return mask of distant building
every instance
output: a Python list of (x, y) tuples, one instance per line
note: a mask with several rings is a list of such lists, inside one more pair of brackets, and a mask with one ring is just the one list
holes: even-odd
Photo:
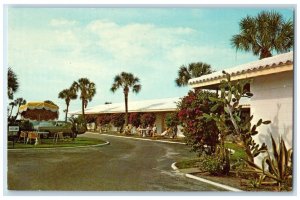
[[(272, 134), (277, 139), (281, 136), (286, 142), (286, 144), (289, 148), (293, 146), (293, 118), (294, 114), (293, 107), (293, 88), (294, 84), (293, 67), (293, 52), (289, 52), (260, 60), (244, 64), (224, 70), (231, 75), (231, 80), (233, 81), (241, 79), (252, 79), (250, 86), (250, 90), (254, 95), (250, 100), (250, 113), (255, 116), (252, 122), (256, 122), (260, 119), (267, 120), (271, 120), (272, 123), (268, 125), (263, 125), (258, 128), (259, 134), (255, 137), (256, 141), (260, 143), (265, 142), (270, 148), (271, 140), (268, 134)], [(189, 85), (195, 89), (216, 89), (221, 81), (225, 79), (225, 77), (221, 70), (211, 74), (195, 78), (189, 80)]]
[[(177, 104), (180, 100), (180, 98), (176, 97), (175, 98), (155, 99), (151, 100), (131, 101), (128, 102), (128, 113), (145, 113), (150, 112), (155, 114), (156, 118), (155, 124), (156, 124), (158, 133), (162, 133), (166, 128), (166, 115), (169, 113), (175, 112), (177, 108)], [(88, 108), (84, 111), (86, 115), (92, 115), (90, 114), (97, 115), (106, 114), (121, 113), (125, 113), (125, 104), (123, 101), (122, 103), (118, 103), (104, 104)], [(70, 112), (71, 115), (80, 115), (81, 111)], [(180, 128), (178, 132), (179, 136), (183, 136), (180, 131)]]

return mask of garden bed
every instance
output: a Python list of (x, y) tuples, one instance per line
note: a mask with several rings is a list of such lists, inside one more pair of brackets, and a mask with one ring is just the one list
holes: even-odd
[(190, 171), (187, 169), (194, 169), (198, 168), (197, 172), (189, 173), (193, 175), (199, 177), (218, 183), (226, 185), (245, 191), (262, 191), (266, 192), (271, 191), (276, 191), (277, 187), (273, 184), (273, 185), (269, 184), (265, 184), (258, 187), (256, 181), (255, 183), (255, 178), (258, 178), (253, 174), (245, 173), (245, 165), (242, 165), (242, 159), (246, 159), (246, 155), (242, 147), (234, 143), (225, 143), (225, 146), (235, 151), (235, 152), (230, 158), (231, 163), (235, 165), (234, 167), (231, 167), (231, 172), (227, 175), (212, 175), (208, 172), (205, 171), (199, 167), (203, 161), (203, 158), (197, 157), (199, 158), (194, 158), (187, 160), (182, 160), (177, 162), (176, 165), (177, 168), (184, 173), (186, 171)]

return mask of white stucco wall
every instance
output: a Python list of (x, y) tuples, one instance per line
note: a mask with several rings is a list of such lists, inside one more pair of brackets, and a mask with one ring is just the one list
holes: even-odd
[(288, 148), (292, 147), (293, 135), (293, 71), (257, 77), (253, 79), (253, 83), (251, 85), (251, 91), (254, 95), (251, 99), (250, 103), (251, 105), (251, 113), (254, 117), (252, 122), (256, 123), (260, 118), (264, 120), (271, 120), (271, 124), (267, 125), (261, 125), (258, 129), (259, 134), (255, 136), (255, 140), (260, 143), (265, 142), (271, 150), (271, 140), (269, 136), (271, 132), (275, 140), (278, 140), (280, 135), (284, 139), (286, 144)]

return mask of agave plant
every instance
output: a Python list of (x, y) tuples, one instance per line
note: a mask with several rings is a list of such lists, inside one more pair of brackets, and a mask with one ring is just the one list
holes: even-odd
[(272, 135), (271, 134), (272, 146), (273, 149), (272, 156), (269, 151), (267, 151), (267, 155), (262, 161), (262, 168), (258, 166), (253, 162), (247, 161), (248, 165), (257, 173), (261, 176), (263, 177), (267, 177), (273, 180), (277, 183), (278, 188), (278, 192), (279, 191), (290, 186), (291, 185), (292, 177), (292, 148), (288, 150), (286, 147), (284, 140), (281, 138), (279, 139), (279, 143), (276, 143)]

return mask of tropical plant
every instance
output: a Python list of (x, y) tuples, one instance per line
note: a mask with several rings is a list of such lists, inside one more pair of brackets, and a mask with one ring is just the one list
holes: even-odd
[(166, 124), (169, 128), (170, 127), (176, 126), (180, 124), (178, 116), (178, 112), (171, 112), (173, 113), (168, 113), (166, 116)]
[[(22, 98), (17, 98), (17, 99), (9, 103), (10, 107), (11, 105), (10, 112), (8, 119), (9, 117), (9, 121), (15, 121), (17, 118), (19, 114), (19, 110), (20, 106), (26, 104), (26, 100)], [(15, 106), (17, 106), (17, 112), (15, 116), (14, 117), (10, 116), (12, 115), (12, 112)]]
[(102, 126), (105, 125), (109, 124), (111, 120), (111, 115), (109, 114), (100, 114), (102, 115), (98, 115), (96, 119), (96, 123)]
[(67, 107), (66, 108), (65, 117), (65, 121), (67, 121), (67, 117), (70, 103), (71, 100), (77, 99), (76, 89), (75, 91), (75, 89), (71, 87), (72, 88), (62, 90), (60, 93), (59, 91), (58, 98), (64, 99)]
[[(80, 78), (76, 83), (76, 81), (72, 84), (71, 88), (75, 88), (73, 89), (77, 92), (80, 91), (80, 98), (82, 102), (82, 114), (84, 121), (85, 119), (85, 114), (84, 110), (87, 106), (89, 100), (90, 102), (96, 93), (96, 88), (95, 83), (91, 82), (89, 79), (85, 78)], [(86, 125), (86, 122), (85, 123)]]
[(269, 12), (264, 10), (255, 17), (248, 16), (241, 20), (239, 24), (240, 28), (240, 33), (232, 37), (231, 42), (232, 46), (237, 50), (250, 51), (255, 55), (259, 55), (261, 59), (272, 56), (273, 51), (280, 53), (286, 52), (293, 48), (294, 38), (294, 30), (292, 20), (284, 21), (283, 17), (280, 13), (273, 11)]
[(15, 116), (14, 115), (14, 120), (16, 120), (19, 114), (19, 109), (21, 105), (25, 105), (27, 103), (25, 99), (21, 98), (17, 98), (15, 101), (15, 105), (19, 107), (17, 107), (17, 112)]
[(156, 117), (154, 113), (145, 113), (141, 115), (141, 122), (143, 126), (151, 125), (151, 126), (155, 123)]
[(125, 121), (124, 114), (122, 113), (115, 113), (111, 115), (111, 122), (114, 126), (118, 128), (120, 133), (122, 132), (123, 126)]
[[(229, 74), (224, 71), (222, 73), (226, 75), (226, 80), (222, 80), (220, 85), (221, 95), (220, 97), (209, 97), (209, 100), (216, 103), (211, 109), (212, 113), (208, 114), (204, 114), (204, 116), (208, 121), (213, 120), (215, 121), (220, 132), (219, 136), (221, 143), (221, 148), (226, 136), (230, 134), (234, 134), (241, 137), (244, 144), (244, 147), (247, 154), (247, 159), (253, 163), (255, 157), (267, 150), (266, 144), (264, 142), (261, 146), (254, 141), (252, 137), (258, 134), (257, 127), (263, 124), (268, 124), (272, 122), (268, 121), (264, 121), (261, 119), (256, 123), (251, 122), (253, 118), (253, 115), (242, 120), (241, 113), (242, 115), (242, 107), (239, 102), (242, 97), (250, 98), (254, 95), (248, 91), (245, 86), (250, 83), (250, 80), (239, 80), (232, 83), (230, 74)], [(224, 110), (222, 113), (216, 112), (220, 108)]]
[(82, 129), (83, 128), (87, 129), (86, 128), (86, 124), (85, 120), (81, 114), (80, 116), (76, 117), (72, 116), (68, 118), (72, 125), (71, 131), (72, 129), (72, 135), (71, 133), (72, 140), (75, 140), (77, 133), (78, 135), (78, 130)]
[(280, 138), (278, 143), (277, 144), (273, 137), (271, 133), (271, 137), (272, 143), (272, 150), (273, 148), (272, 155), (271, 155), (270, 151), (267, 151), (267, 155), (262, 161), (262, 167), (260, 167), (253, 162), (251, 161), (247, 161), (248, 165), (252, 168), (254, 172), (259, 174), (261, 180), (265, 179), (267, 177), (275, 181), (277, 185), (277, 190), (280, 191), (283, 189), (290, 190), (292, 183), (292, 147), (288, 150), (286, 147), (284, 140)]
[(213, 71), (210, 65), (205, 63), (199, 62), (195, 63), (191, 63), (187, 66), (183, 65), (181, 66), (178, 72), (178, 76), (175, 80), (176, 83), (178, 87), (185, 86), (188, 84), (188, 80), (192, 78), (200, 77), (201, 76), (212, 73)]
[(183, 98), (178, 104), (178, 118), (183, 128), (182, 131), (185, 136), (187, 144), (191, 147), (192, 151), (198, 152), (199, 154), (206, 153), (210, 154), (215, 152), (217, 144), (219, 143), (218, 139), (218, 135), (219, 131), (215, 121), (208, 121), (202, 116), (205, 114), (209, 114), (211, 111), (211, 109), (216, 103), (210, 101), (209, 97), (217, 95), (211, 92), (205, 91), (189, 91), (188, 95)]
[(139, 78), (134, 76), (132, 73), (123, 72), (120, 74), (115, 76), (114, 81), (113, 85), (112, 83), (111, 91), (114, 92), (121, 87), (123, 90), (125, 101), (125, 126), (129, 125), (128, 124), (128, 96), (130, 88), (132, 88), (132, 92), (137, 93), (141, 90), (141, 85), (138, 83), (140, 82)]
[(33, 131), (34, 129), (34, 127), (32, 123), (28, 120), (23, 120), (21, 121), (20, 121), (18, 125), (19, 125), (20, 129), (20, 131)]
[(138, 127), (141, 123), (141, 113), (130, 113), (129, 118), (129, 123), (136, 127)]
[(8, 94), (8, 98), (12, 100), (13, 98), (14, 93), (17, 92), (18, 88), (19, 88), (19, 84), (17, 76), (10, 66), (8, 69), (8, 86), (7, 90)]
[(222, 157), (217, 155), (218, 154), (210, 155), (202, 155), (204, 158), (201, 164), (201, 168), (206, 171), (213, 175), (228, 175), (230, 170), (229, 159), (229, 151), (226, 151), (227, 156), (224, 156), (225, 160), (222, 159)]

